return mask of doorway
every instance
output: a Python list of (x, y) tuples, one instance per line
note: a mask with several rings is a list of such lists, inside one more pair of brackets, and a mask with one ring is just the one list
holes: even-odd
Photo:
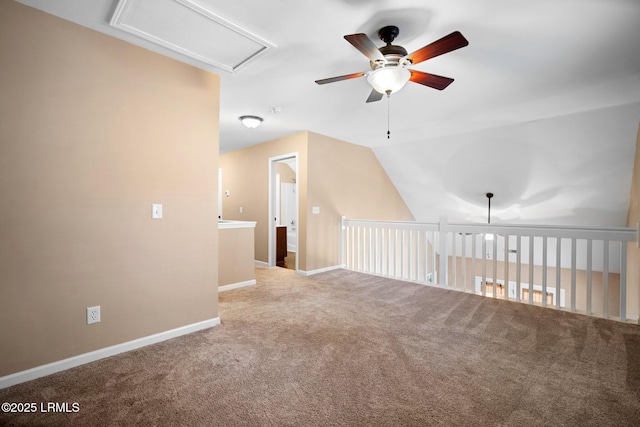
[(298, 208), (299, 204), (298, 179), (299, 175), (298, 160), (298, 152), (269, 158), (269, 217), (271, 221), (268, 234), (269, 254), (268, 252), (269, 266), (279, 266), (291, 269), (298, 270), (298, 263), (299, 259), (298, 252)]

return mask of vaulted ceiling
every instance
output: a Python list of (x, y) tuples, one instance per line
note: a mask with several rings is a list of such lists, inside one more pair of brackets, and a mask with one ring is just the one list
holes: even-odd
[[(546, 224), (625, 225), (640, 115), (640, 2), (636, 0), (540, 0), (532, 3), (503, 0), (326, 0), (322, 2), (270, 0), (140, 0), (123, 9), (117, 0), (21, 0), (19, 2), (221, 75), (220, 146), (224, 153), (306, 129), (373, 149), (417, 220), (436, 220), (446, 214), (450, 221), (486, 221), (486, 192), (493, 192), (492, 221)], [(369, 60), (343, 39), (343, 35), (364, 32), (380, 47), (377, 31), (385, 25), (397, 25), (401, 31), (395, 42), (411, 52), (458, 29), (469, 41), (469, 46), (413, 66), (418, 70), (456, 79), (443, 92), (411, 83), (388, 99), (365, 104), (371, 90), (364, 77), (320, 86), (314, 80), (369, 70)], [(248, 114), (264, 117), (264, 124), (255, 130), (242, 127), (237, 117)], [(120, 27), (109, 25), (117, 11), (120, 15)], [(192, 22), (194, 10), (202, 15)], [(128, 31), (136, 25), (144, 31)], [(389, 124), (392, 138), (385, 137)], [(221, 59), (208, 62), (207, 55)], [(191, 48), (177, 49), (181, 43)]]

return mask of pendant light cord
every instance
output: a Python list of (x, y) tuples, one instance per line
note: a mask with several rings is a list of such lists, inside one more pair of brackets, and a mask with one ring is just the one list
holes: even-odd
[(388, 115), (388, 123), (387, 138), (390, 139), (390, 96), (391, 92), (389, 89), (387, 92), (386, 90), (387, 97)]

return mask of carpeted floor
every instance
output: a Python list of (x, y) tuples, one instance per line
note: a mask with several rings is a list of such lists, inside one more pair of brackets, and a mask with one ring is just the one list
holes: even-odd
[(0, 391), (0, 402), (78, 402), (78, 413), (0, 414), (0, 425), (91, 425), (264, 426), (640, 426), (640, 327), (636, 326), (339, 270), (304, 278), (287, 269), (257, 269), (258, 285), (220, 293), (221, 326), (96, 362)]

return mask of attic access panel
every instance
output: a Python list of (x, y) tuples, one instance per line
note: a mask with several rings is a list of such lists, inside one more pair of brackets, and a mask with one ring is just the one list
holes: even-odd
[(120, 0), (109, 25), (210, 65), (232, 73), (264, 53), (275, 45), (229, 21), (193, 0)]

